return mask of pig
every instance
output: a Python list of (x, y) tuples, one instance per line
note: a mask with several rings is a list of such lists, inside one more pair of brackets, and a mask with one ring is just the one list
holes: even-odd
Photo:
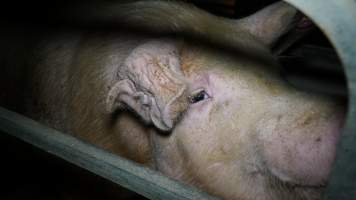
[(123, 28), (104, 31), (84, 31), (80, 30), (60, 31), (44, 36), (31, 48), (32, 56), (28, 64), (31, 71), (28, 86), (25, 114), (50, 126), (94, 144), (114, 153), (159, 171), (168, 176), (199, 188), (224, 199), (247, 200), (298, 200), (321, 199), (331, 170), (344, 116), (344, 105), (331, 97), (301, 91), (286, 83), (280, 75), (280, 66), (269, 50), (274, 44), (294, 23), (297, 10), (282, 1), (271, 5), (246, 18), (234, 20), (215, 16), (186, 3), (159, 1), (146, 1), (106, 7), (103, 12), (95, 6), (88, 15), (82, 11), (79, 16), (73, 14), (75, 19), (91, 21), (95, 19), (107, 21), (125, 27), (132, 25), (150, 33), (146, 34)]

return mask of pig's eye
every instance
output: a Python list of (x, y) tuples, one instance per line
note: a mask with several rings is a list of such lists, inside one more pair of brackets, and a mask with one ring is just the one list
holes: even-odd
[(201, 90), (197, 92), (189, 97), (189, 102), (192, 104), (202, 101), (206, 99), (210, 98), (210, 97), (205, 90)]

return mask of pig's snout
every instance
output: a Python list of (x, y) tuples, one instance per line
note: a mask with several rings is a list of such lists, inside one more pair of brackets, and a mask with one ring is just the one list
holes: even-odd
[(336, 154), (336, 149), (341, 133), (344, 120), (344, 113), (336, 110), (330, 111), (324, 115), (316, 111), (306, 111), (300, 114), (296, 114), (280, 115), (268, 120), (262, 120), (258, 126), (263, 127), (263, 135), (260, 135), (260, 139), (264, 160), (267, 168), (271, 173), (282, 181), (294, 184), (308, 186), (321, 186), (325, 185), (329, 177)]

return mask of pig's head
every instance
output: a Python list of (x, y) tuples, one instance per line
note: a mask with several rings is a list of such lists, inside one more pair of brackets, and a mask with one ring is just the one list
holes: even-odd
[(277, 64), (266, 49), (282, 34), (293, 20), (296, 10), (283, 3), (278, 3), (267, 8), (250, 17), (234, 22), (238, 33), (245, 33), (243, 39), (234, 34), (235, 39), (244, 44), (244, 48), (249, 48), (249, 52), (265, 52), (264, 59), (256, 60), (243, 54), (228, 53), (206, 45), (184, 40), (155, 39), (139, 46), (130, 54), (120, 69), (118, 83), (112, 88), (107, 101), (109, 111), (123, 106), (132, 110), (148, 123), (152, 123), (158, 129), (166, 131), (164, 135), (155, 131), (151, 132), (152, 151), (156, 168), (169, 176), (197, 186), (226, 199), (319, 199), (328, 178), (335, 155), (335, 150), (342, 123), (342, 107), (330, 98), (300, 91), (290, 86), (279, 76)]

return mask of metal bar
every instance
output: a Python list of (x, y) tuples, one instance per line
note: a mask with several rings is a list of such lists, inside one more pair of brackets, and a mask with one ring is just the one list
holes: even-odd
[(335, 52), (332, 48), (327, 48), (310, 45), (300, 45), (291, 49), (286, 53), (278, 57), (278, 61), (282, 64), (281, 74), (285, 80), (295, 87), (308, 91), (330, 95), (345, 99), (347, 98), (346, 78), (341, 64)]
[(144, 167), (98, 148), (90, 144), (84, 142), (73, 137), (50, 128), (30, 119), (0, 107), (0, 130), (5, 132), (33, 145), (76, 165), (86, 169), (98, 175), (114, 182), (126, 188), (136, 192), (150, 199), (164, 200), (168, 199), (172, 200), (187, 199), (191, 200), (204, 199), (217, 199), (195, 188), (182, 184), (162, 175), (157, 172)]
[(356, 25), (355, 21), (356, 17), (356, 0), (284, 0), (289, 3), (290, 3), (299, 9), (314, 21), (326, 35), (334, 46), (343, 64), (346, 74), (349, 93), (349, 101), (347, 118), (346, 122), (340, 143), (338, 147), (337, 158), (326, 194), (326, 199), (335, 200), (354, 199), (356, 196), (356, 115), (356, 35)]

